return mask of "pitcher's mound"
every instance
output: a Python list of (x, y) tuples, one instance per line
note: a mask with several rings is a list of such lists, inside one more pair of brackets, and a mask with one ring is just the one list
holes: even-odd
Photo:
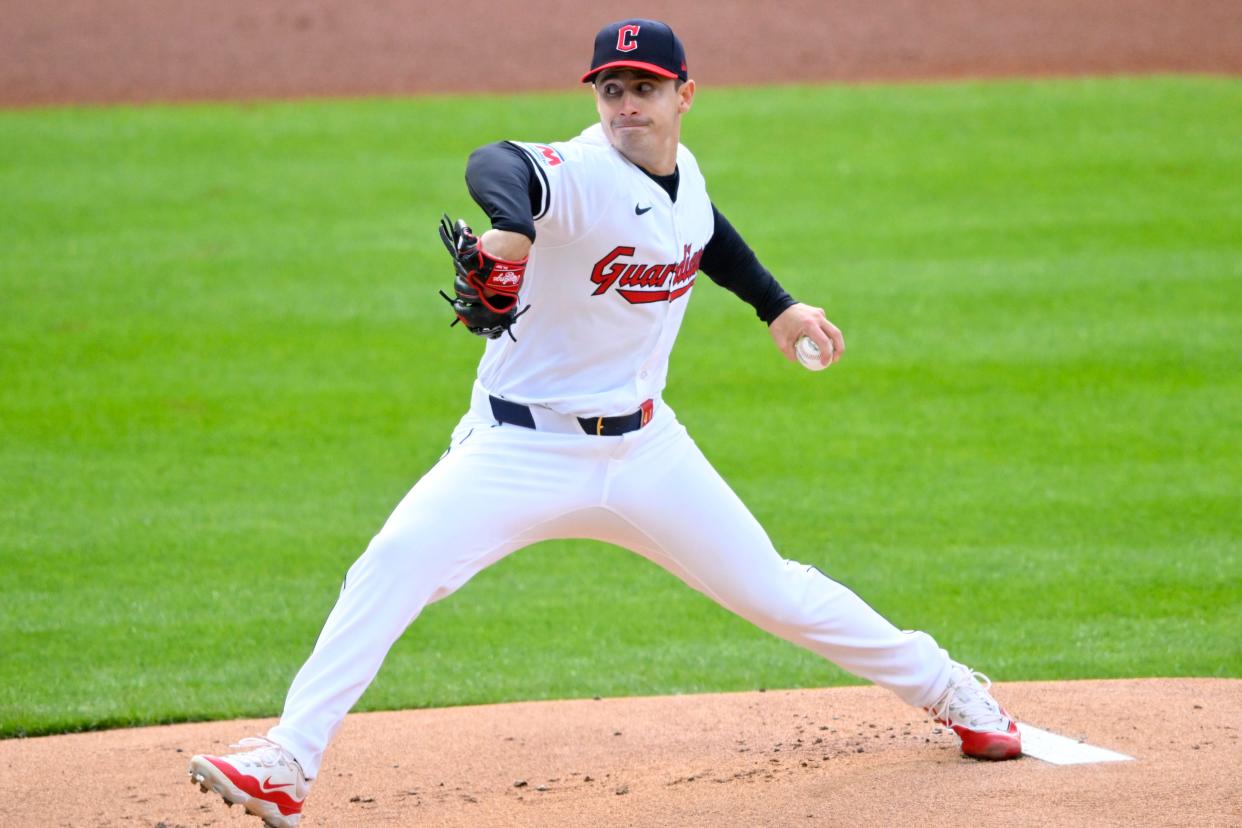
[[(1221, 679), (1147, 680), (1012, 683), (997, 687), (996, 695), (1015, 716), (1038, 727), (1134, 757), (1134, 761), (1060, 766), (1029, 758), (997, 764), (962, 758), (955, 739), (885, 692), (871, 687), (692, 696), (541, 702), (351, 715), (329, 753), (304, 812), (303, 826), (620, 826), (963, 825), (1242, 825), (1242, 681)], [(0, 742), (0, 824), (7, 826), (260, 826), (260, 822), (190, 784), (185, 768), (193, 752), (225, 752), (230, 742), (266, 731), (271, 720), (178, 725)]]

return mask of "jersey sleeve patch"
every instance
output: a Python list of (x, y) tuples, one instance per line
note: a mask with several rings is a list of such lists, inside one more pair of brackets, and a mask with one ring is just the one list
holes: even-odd
[(544, 166), (549, 167), (556, 167), (565, 162), (564, 156), (556, 149), (548, 145), (540, 144), (520, 144), (529, 152)]

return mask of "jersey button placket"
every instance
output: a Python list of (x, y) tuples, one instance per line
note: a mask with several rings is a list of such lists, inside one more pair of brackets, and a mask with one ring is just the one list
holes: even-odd
[[(673, 239), (673, 262), (680, 262), (682, 247), (677, 220), (677, 204), (662, 188), (658, 188), (661, 195), (668, 204), (668, 219)], [(661, 352), (661, 345), (666, 337), (668, 319), (673, 307), (672, 292), (675, 286), (676, 271), (668, 279), (669, 298), (663, 304), (663, 322), (661, 326), (661, 334), (657, 339), (656, 353)], [(650, 374), (649, 366), (655, 361), (656, 355), (652, 354), (642, 363), (638, 376), (640, 381), (646, 381)], [(646, 395), (646, 388), (639, 387), (640, 396)]]
[[(677, 206), (676, 201), (669, 197), (669, 215), (674, 244), (674, 262), (682, 262), (682, 245), (677, 220)], [(666, 319), (672, 308), (672, 292), (675, 288), (676, 270), (670, 277), (669, 290), (669, 300), (666, 304), (665, 313)]]

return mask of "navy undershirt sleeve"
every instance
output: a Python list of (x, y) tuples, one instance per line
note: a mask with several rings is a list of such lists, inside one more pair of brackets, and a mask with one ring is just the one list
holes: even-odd
[(499, 142), (476, 149), (469, 158), (466, 171), (466, 182), (471, 196), (489, 218), (492, 228), (521, 233), (534, 242), (536, 235), (533, 217), (539, 206), (542, 194), (541, 184), (532, 167), (532, 163), (521, 149), (507, 142)]
[(700, 269), (719, 285), (726, 288), (754, 307), (760, 319), (770, 325), (782, 312), (795, 303), (794, 299), (784, 290), (774, 277), (758, 260), (755, 254), (719, 210), (713, 204), (714, 231), (700, 261)]

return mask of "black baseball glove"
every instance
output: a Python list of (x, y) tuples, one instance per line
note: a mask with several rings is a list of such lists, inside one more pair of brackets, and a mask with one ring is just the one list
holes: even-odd
[(456, 317), (453, 326), (460, 322), (473, 334), (495, 339), (506, 333), (516, 342), (511, 330), (518, 317), (527, 311), (530, 305), (518, 312), (518, 293), (523, 280), (527, 259), (516, 262), (499, 259), (485, 252), (470, 227), (462, 219), (453, 224), (446, 214), (440, 222), (439, 235), (453, 259), (456, 272), (454, 284), (455, 296), (451, 297), (441, 290), (440, 295), (450, 304)]

